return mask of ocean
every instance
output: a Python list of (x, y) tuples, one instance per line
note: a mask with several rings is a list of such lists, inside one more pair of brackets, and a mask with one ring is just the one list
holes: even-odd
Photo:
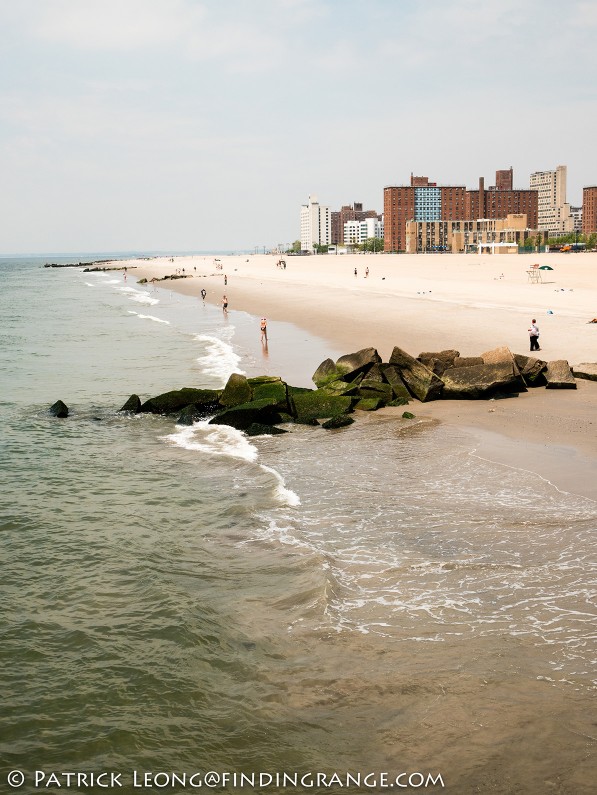
[[(343, 355), (291, 324), (270, 324), (267, 352), (259, 341), (259, 319), (137, 281), (132, 270), (86, 273), (80, 268), (43, 269), (52, 256), (0, 260), (1, 583), (1, 701), (0, 792), (100, 788), (123, 792), (196, 790), (279, 792), (381, 792), (390, 787), (459, 793), (594, 793), (596, 736), (596, 503), (477, 456), (468, 433), (434, 423), (368, 414), (341, 431), (290, 425), (287, 435), (251, 438), (224, 426), (176, 426), (175, 418), (117, 413), (132, 392), (144, 398), (181, 387), (222, 388), (231, 372), (280, 375), (295, 386), (307, 386), (321, 359)], [(47, 410), (59, 398), (71, 409), (68, 419), (54, 419)]]

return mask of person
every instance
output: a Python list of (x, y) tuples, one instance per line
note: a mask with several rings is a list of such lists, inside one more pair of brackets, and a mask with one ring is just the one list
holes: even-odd
[(227, 285), (227, 276), (225, 273), (224, 278), (224, 283), (226, 287)]
[(205, 301), (206, 295), (206, 291), (203, 287), (201, 290), (201, 297), (203, 301)]
[(227, 297), (228, 296), (224, 295), (223, 296), (222, 304), (224, 313), (227, 313), (228, 301)]
[(261, 334), (261, 341), (267, 341), (267, 320), (264, 316), (263, 318), (262, 316), (260, 324)]
[(367, 278), (369, 274), (369, 269), (367, 266), (365, 273), (365, 278)]
[(530, 351), (541, 350), (539, 346), (539, 329), (536, 323), (536, 319), (532, 319), (531, 326), (529, 329), (530, 345)]
[(354, 272), (354, 276), (357, 277), (358, 275), (357, 269), (355, 266)]

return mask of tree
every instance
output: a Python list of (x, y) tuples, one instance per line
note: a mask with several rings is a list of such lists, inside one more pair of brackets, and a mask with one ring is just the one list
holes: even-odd
[(384, 242), (382, 238), (372, 237), (367, 239), (361, 244), (361, 249), (366, 252), (376, 253), (383, 250), (384, 246)]
[(320, 244), (313, 242), (313, 247), (316, 253), (319, 254), (327, 254), (328, 252), (328, 244)]
[(299, 240), (295, 240), (289, 250), (290, 252), (297, 253), (301, 251), (301, 241)]

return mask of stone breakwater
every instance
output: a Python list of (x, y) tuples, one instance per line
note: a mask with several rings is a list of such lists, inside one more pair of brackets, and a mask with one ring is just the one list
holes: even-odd
[[(366, 348), (341, 357), (336, 362), (329, 358), (320, 364), (312, 378), (317, 389), (293, 387), (278, 376), (261, 376), (249, 378), (233, 372), (222, 390), (189, 387), (164, 393), (144, 401), (137, 395), (131, 395), (119, 412), (177, 415), (177, 424), (188, 424), (209, 418), (209, 423), (229, 425), (250, 435), (285, 433), (278, 425), (289, 423), (320, 425), (327, 429), (341, 428), (354, 422), (352, 414), (359, 411), (373, 411), (387, 406), (394, 407), (404, 406), (413, 400), (421, 402), (451, 399), (491, 399), (516, 396), (533, 388), (576, 389), (576, 377), (597, 380), (597, 363), (584, 363), (572, 369), (565, 359), (548, 362), (529, 356), (513, 353), (506, 347), (499, 347), (476, 357), (462, 357), (459, 351), (452, 349), (435, 352), (424, 352), (415, 357), (395, 346), (388, 362), (384, 363), (375, 348)], [(63, 418), (68, 417), (68, 408), (61, 400), (50, 408), (51, 415)], [(413, 414), (404, 411), (402, 417), (413, 418)]]

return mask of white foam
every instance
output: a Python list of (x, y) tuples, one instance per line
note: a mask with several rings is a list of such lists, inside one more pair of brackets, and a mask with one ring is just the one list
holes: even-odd
[(258, 450), (251, 444), (243, 433), (227, 425), (211, 425), (206, 421), (200, 421), (190, 426), (176, 426), (176, 432), (162, 438), (176, 446), (189, 450), (241, 459), (251, 462), (257, 460)]
[(90, 287), (94, 287), (96, 285), (90, 284), (92, 283), (85, 282), (85, 285)]
[(169, 321), (152, 316), (141, 314), (136, 312), (132, 310), (128, 310), (129, 314), (135, 315), (141, 319), (149, 319), (155, 322), (171, 325)]
[(300, 499), (296, 493), (286, 487), (283, 477), (274, 469), (264, 465), (260, 465), (262, 470), (272, 474), (275, 478), (277, 482), (275, 490), (275, 496), (278, 502), (293, 507), (295, 507), (301, 504)]
[(204, 374), (220, 378), (223, 385), (225, 384), (229, 377), (234, 372), (244, 374), (244, 371), (239, 368), (240, 357), (234, 351), (231, 345), (218, 338), (206, 335), (199, 334), (194, 337), (197, 341), (204, 343), (206, 348), (206, 354), (196, 358)]
[(158, 298), (152, 298), (148, 292), (138, 290), (132, 287), (124, 286), (120, 286), (119, 291), (128, 294), (129, 299), (143, 304), (154, 305), (160, 302)]

